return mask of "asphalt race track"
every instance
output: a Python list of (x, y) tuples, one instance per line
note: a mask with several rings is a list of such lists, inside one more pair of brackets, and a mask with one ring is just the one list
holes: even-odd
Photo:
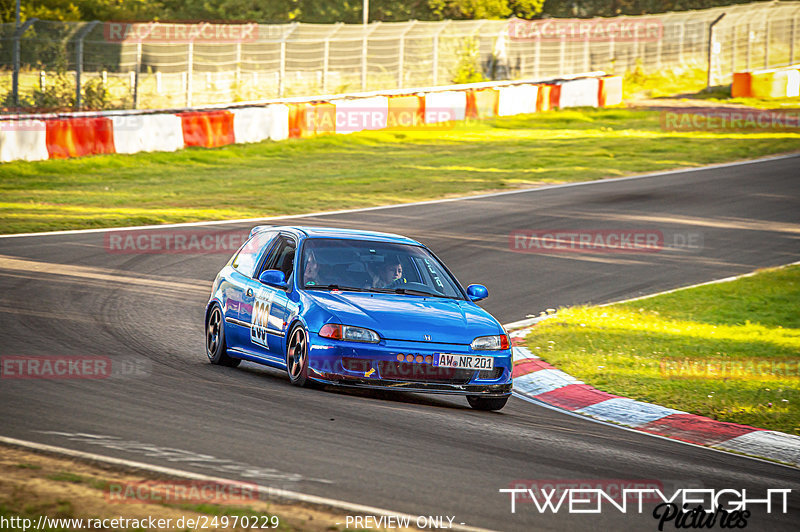
[[(520, 503), (512, 515), (509, 495), (497, 492), (517, 481), (575, 481), (590, 479), (660, 483), (668, 495), (677, 488), (746, 489), (751, 497), (763, 497), (767, 489), (791, 488), (788, 514), (755, 508), (747, 530), (796, 530), (800, 508), (800, 472), (792, 468), (665, 440), (558, 413), (514, 398), (500, 414), (471, 411), (463, 398), (399, 394), (302, 390), (291, 387), (285, 374), (246, 363), (237, 369), (210, 366), (204, 354), (203, 311), (212, 278), (230, 254), (123, 254), (107, 252), (104, 232), (0, 238), (0, 355), (88, 355), (109, 357), (121, 374), (100, 380), (0, 380), (0, 435), (235, 479), (416, 515), (455, 516), (455, 523), (498, 530), (578, 530), (590, 527), (611, 530), (657, 530), (657, 522), (646, 510), (642, 515), (605, 508), (601, 515), (540, 514), (533, 505)], [(355, 227), (402, 233), (427, 243), (464, 283), (482, 282), (491, 290), (485, 307), (505, 324), (548, 308), (587, 302), (603, 303), (800, 260), (800, 157), (643, 178), (290, 220), (291, 224)], [(510, 250), (509, 232), (522, 229), (660, 230), (669, 248), (655, 253), (519, 253)], [(253, 224), (206, 227), (212, 231), (246, 230)], [(185, 233), (187, 227), (158, 230)]]

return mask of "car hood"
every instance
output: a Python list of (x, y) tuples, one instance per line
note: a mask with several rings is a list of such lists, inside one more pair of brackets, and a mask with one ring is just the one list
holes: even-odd
[[(384, 339), (414, 341), (430, 341), (436, 343), (469, 344), (475, 337), (500, 334), (501, 328), (498, 322), (487, 312), (469, 301), (407, 295), (352, 292), (335, 293), (319, 291), (305, 291), (306, 296), (315, 304), (332, 314), (342, 324), (364, 327), (374, 330)], [(431, 336), (426, 340), (425, 335)]]

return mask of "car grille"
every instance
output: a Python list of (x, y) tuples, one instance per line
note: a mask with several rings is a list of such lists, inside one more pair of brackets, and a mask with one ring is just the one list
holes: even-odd
[[(427, 382), (438, 382), (458, 384), (466, 384), (472, 377), (475, 371), (450, 368), (440, 368), (431, 365), (389, 361), (379, 361), (375, 365), (378, 370), (382, 379)], [(368, 372), (373, 366), (373, 360), (350, 357), (342, 357), (343, 367), (347, 370), (362, 373)], [(477, 377), (482, 380), (496, 380), (502, 377), (504, 369), (500, 366), (490, 370), (480, 370)]]
[(377, 365), (382, 379), (407, 381), (416, 382), (435, 382), (453, 384), (466, 384), (474, 376), (475, 370), (468, 370), (449, 368), (442, 368), (426, 364), (420, 364), (391, 361), (379, 361)]
[[(440, 368), (427, 364), (411, 363), (392, 361), (376, 361), (374, 366), (378, 369), (381, 379), (415, 382), (432, 382), (454, 384), (467, 384), (476, 371), (450, 368)], [(350, 371), (367, 373), (373, 366), (372, 360), (349, 357), (342, 357), (343, 368)]]
[(503, 368), (498, 366), (491, 370), (481, 370), (478, 374), (478, 378), (484, 380), (494, 380), (498, 379), (502, 376), (503, 372)]

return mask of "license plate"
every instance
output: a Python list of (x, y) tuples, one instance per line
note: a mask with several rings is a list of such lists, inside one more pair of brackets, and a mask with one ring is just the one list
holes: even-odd
[(494, 357), (471, 355), (463, 355), (442, 353), (435, 355), (433, 366), (462, 369), (483, 370), (490, 370), (494, 369)]

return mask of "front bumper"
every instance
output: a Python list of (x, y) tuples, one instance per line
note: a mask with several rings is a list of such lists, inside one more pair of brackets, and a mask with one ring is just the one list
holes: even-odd
[[(317, 382), (342, 386), (400, 391), (499, 397), (510, 395), (512, 386), (512, 359), (511, 350), (499, 351), (473, 351), (467, 346), (384, 340), (377, 344), (350, 342), (326, 339), (312, 332), (310, 336), (309, 365), (308, 376)], [(471, 370), (439, 368), (426, 361), (439, 353), (469, 354), (494, 357), (494, 370)], [(404, 358), (411, 354), (415, 360), (411, 362), (397, 360), (400, 354)], [(423, 362), (416, 362), (420, 356)]]

